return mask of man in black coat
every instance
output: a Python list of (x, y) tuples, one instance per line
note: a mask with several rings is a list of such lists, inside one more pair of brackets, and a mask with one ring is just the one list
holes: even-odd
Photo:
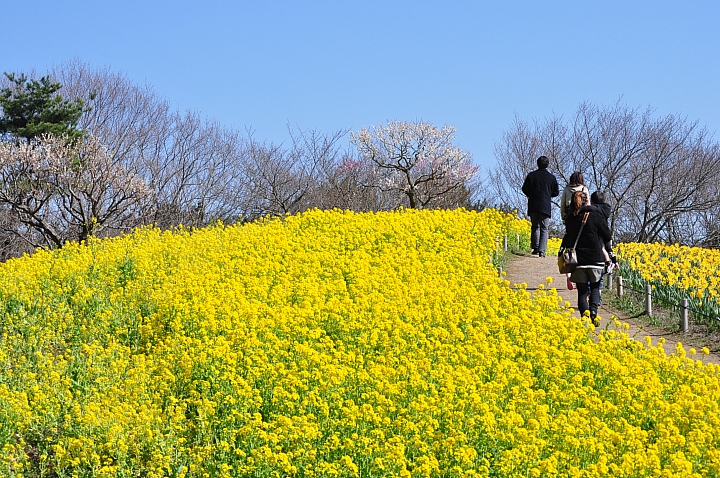
[(528, 198), (528, 215), (531, 221), (531, 239), (532, 253), (545, 258), (548, 239), (548, 231), (552, 210), (551, 198), (559, 196), (559, 187), (555, 176), (547, 170), (549, 159), (545, 156), (540, 156), (537, 160), (538, 169), (528, 174), (522, 187), (522, 191)]

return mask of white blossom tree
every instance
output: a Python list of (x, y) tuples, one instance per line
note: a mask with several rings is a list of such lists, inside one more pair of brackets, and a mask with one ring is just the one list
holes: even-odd
[(473, 165), (471, 154), (453, 145), (455, 127), (451, 126), (438, 127), (424, 121), (394, 121), (377, 127), (364, 128), (350, 134), (350, 142), (357, 149), (364, 168), (371, 173), (366, 175), (369, 187), (396, 194), (399, 202), (405, 202), (409, 208), (450, 207), (461, 205), (471, 189), (479, 168)]
[(92, 236), (128, 230), (141, 223), (152, 193), (140, 175), (119, 165), (100, 141), (89, 134), (82, 141), (71, 143), (64, 138), (46, 135), (31, 141), (0, 142), (0, 207), (11, 219), (12, 229), (3, 232), (15, 235), (32, 247), (61, 247), (68, 241), (82, 241)]

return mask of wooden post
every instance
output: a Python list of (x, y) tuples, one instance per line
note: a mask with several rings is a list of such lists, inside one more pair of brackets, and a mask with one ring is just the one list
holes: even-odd
[(689, 327), (688, 324), (688, 298), (683, 298), (681, 302), (681, 330), (684, 334), (687, 332)]
[(652, 288), (650, 284), (646, 284), (645, 290), (646, 300), (646, 307), (645, 309), (646, 315), (651, 316), (652, 314), (652, 298), (651, 300), (652, 292)]
[(623, 277), (619, 275), (618, 274), (617, 281), (617, 294), (619, 298), (622, 298), (624, 293), (623, 286)]
[(508, 247), (508, 236), (506, 235), (504, 236), (503, 245), (503, 250), (506, 251), (507, 251)]
[(502, 267), (498, 267), (497, 269), (498, 271), (498, 275), (501, 279), (502, 277), (502, 271), (503, 273)]

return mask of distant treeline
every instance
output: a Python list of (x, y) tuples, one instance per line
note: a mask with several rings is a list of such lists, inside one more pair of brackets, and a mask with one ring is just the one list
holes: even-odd
[(574, 115), (568, 118), (557, 116), (531, 122), (516, 118), (495, 147), (497, 166), (491, 173), (491, 196), (502, 198), (507, 207), (523, 211), (525, 200), (520, 191), (525, 175), (535, 167), (535, 159), (542, 154), (551, 158), (550, 169), (559, 176), (561, 187), (567, 183), (571, 174), (576, 171), (582, 172), (590, 191), (603, 190), (613, 212), (611, 223), (616, 242), (660, 242), (720, 247), (720, 147), (712, 134), (696, 123), (676, 114), (659, 116), (650, 108), (632, 108), (619, 102), (609, 106), (598, 106), (585, 102), (580, 105)]
[(517, 117), (496, 144), (497, 166), (486, 172), (484, 182), (469, 153), (454, 146), (454, 126), (439, 127), (421, 120), (395, 121), (354, 131), (340, 130), (329, 133), (288, 128), (291, 140), (287, 145), (255, 139), (251, 129), (238, 131), (203, 118), (196, 112), (175, 110), (148, 85), (136, 85), (121, 74), (74, 61), (58, 65), (42, 76), (31, 71), (8, 73), (1, 79), (0, 110), (0, 258), (4, 260), (41, 247), (53, 248), (91, 236), (110, 237), (142, 225), (200, 227), (220, 221), (227, 223), (253, 220), (261, 216), (293, 214), (312, 208), (376, 211), (400, 208), (481, 208), (491, 206), (524, 214), (526, 203), (519, 188), (539, 155), (547, 155), (562, 187), (574, 171), (582, 171), (591, 190), (604, 190), (613, 209), (612, 228), (617, 241), (661, 241), (720, 247), (720, 165), (720, 146), (704, 128), (677, 115), (657, 117), (651, 109), (631, 108), (619, 102), (608, 107), (582, 103), (572, 118), (554, 117), (529, 123)]
[(352, 132), (342, 130), (326, 133), (290, 129), (291, 143), (281, 145), (256, 139), (250, 130), (238, 131), (200, 117), (198, 113), (176, 111), (150, 87), (133, 84), (125, 76), (105, 69), (94, 69), (76, 60), (59, 66), (42, 76), (29, 72), (5, 74), (0, 97), (2, 143), (0, 147), (0, 236), (5, 259), (42, 247), (61, 247), (65, 242), (114, 235), (142, 225), (200, 227), (219, 221), (230, 223), (253, 220), (261, 216), (292, 214), (312, 208), (364, 211), (392, 210), (399, 207), (430, 208), (471, 207), (478, 191), (477, 170), (469, 153), (454, 146), (454, 127), (440, 127), (418, 120), (393, 122)]

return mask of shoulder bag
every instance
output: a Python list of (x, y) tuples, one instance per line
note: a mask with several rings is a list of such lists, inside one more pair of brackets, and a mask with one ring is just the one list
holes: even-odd
[(565, 249), (558, 257), (558, 262), (559, 272), (564, 274), (573, 272), (578, 265), (576, 251), (576, 247), (580, 236), (589, 216), (589, 212), (586, 212), (583, 218), (582, 223), (574, 244), (572, 248)]

